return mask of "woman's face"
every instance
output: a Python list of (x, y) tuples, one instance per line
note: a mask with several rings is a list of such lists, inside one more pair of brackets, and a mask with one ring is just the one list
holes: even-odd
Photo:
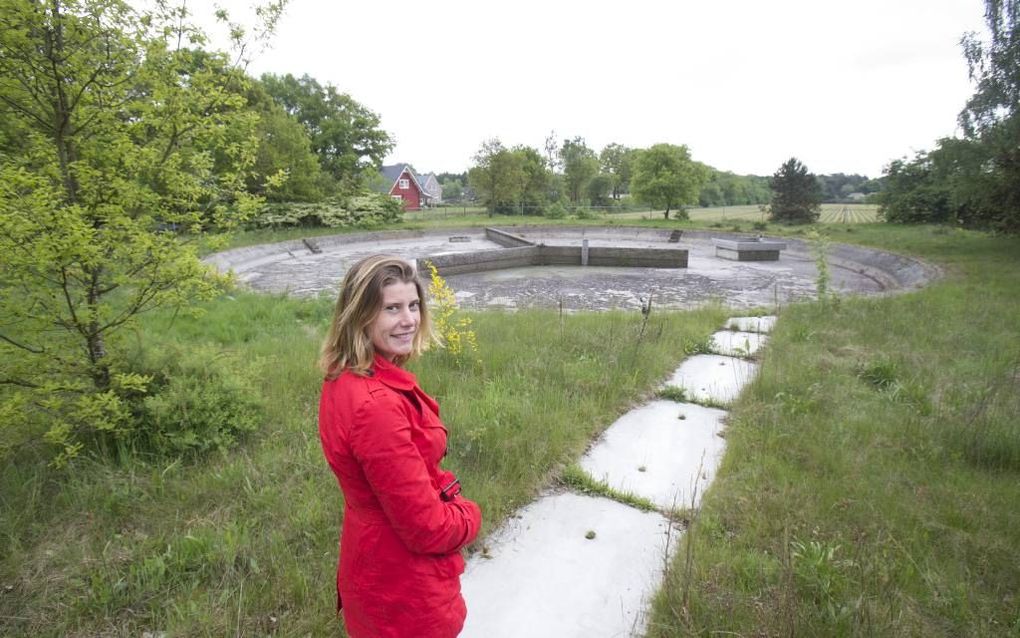
[(383, 287), (381, 304), (377, 315), (367, 328), (367, 334), (372, 343), (376, 353), (390, 361), (399, 355), (408, 355), (412, 352), (413, 342), (420, 323), (420, 301), (415, 284), (398, 282)]

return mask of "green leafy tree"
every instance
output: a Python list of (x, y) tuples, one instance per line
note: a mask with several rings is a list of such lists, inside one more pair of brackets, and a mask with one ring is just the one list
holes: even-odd
[(584, 139), (576, 136), (573, 140), (565, 140), (560, 148), (559, 155), (563, 170), (566, 189), (570, 200), (576, 204), (580, 201), (588, 183), (599, 171), (599, 164), (598, 159), (594, 151), (586, 146)]
[(820, 214), (820, 207), (822, 196), (818, 181), (798, 159), (790, 158), (773, 176), (771, 182), (772, 193), (771, 214), (773, 220), (782, 222), (801, 223), (811, 223), (817, 221)]
[(613, 199), (619, 199), (622, 194), (629, 192), (629, 187), (632, 174), (632, 169), (636, 150), (617, 143), (612, 143), (603, 148), (599, 155), (601, 171), (611, 177), (611, 191)]
[(490, 215), (500, 210), (507, 209), (518, 200), (521, 184), (525, 180), (523, 167), (519, 158), (503, 146), (499, 139), (493, 138), (484, 142), (474, 157), (475, 165), (469, 170), (468, 177), (471, 186), (488, 208)]
[(260, 79), (271, 96), (308, 129), (313, 152), (318, 156), (323, 170), (345, 188), (361, 187), (365, 179), (372, 178), (393, 146), (392, 138), (382, 129), (379, 117), (347, 94), (340, 93), (330, 84), (323, 86), (307, 75), (297, 78), (290, 74), (280, 76), (266, 74)]
[(668, 144), (657, 144), (638, 153), (634, 165), (633, 176), (631, 182), (631, 192), (639, 200), (651, 206), (664, 208), (664, 218), (669, 220), (669, 213), (675, 208), (679, 208), (678, 217), (687, 217), (682, 207), (697, 202), (701, 187), (707, 181), (708, 172), (704, 165), (692, 160), (687, 147)]
[(259, 144), (253, 166), (246, 183), (249, 192), (264, 196), (268, 201), (281, 202), (312, 202), (322, 200), (333, 187), (331, 178), (323, 173), (316, 155), (312, 152), (310, 139), (306, 128), (273, 99), (259, 82), (250, 79), (247, 97), (249, 107), (259, 114), (257, 135)]
[(514, 199), (528, 211), (534, 214), (540, 214), (547, 200), (551, 176), (544, 159), (537, 149), (525, 146), (517, 146), (511, 151), (515, 158), (514, 169), (519, 181)]
[(244, 190), (246, 171), (255, 158), (257, 114), (248, 110), (225, 55), (204, 55), (180, 45), (201, 41), (198, 33), (182, 26), (183, 11), (173, 12), (158, 2), (154, 13), (139, 15), (119, 0), (6, 0), (0, 21), (0, 119), (21, 137), (6, 140), (0, 156), (0, 368), (0, 412), (26, 420), (34, 415), (49, 424), (48, 438), (71, 456), (80, 448), (75, 431), (116, 431), (130, 415), (123, 396), (144, 390), (146, 379), (116, 370), (112, 338), (139, 313), (159, 307), (179, 306), (217, 293), (221, 280), (198, 260), (194, 246), (184, 242), (179, 232), (228, 226), (257, 203)]
[(444, 201), (451, 202), (459, 201), (463, 196), (463, 183), (461, 179), (457, 178), (451, 178), (442, 183), (442, 196)]

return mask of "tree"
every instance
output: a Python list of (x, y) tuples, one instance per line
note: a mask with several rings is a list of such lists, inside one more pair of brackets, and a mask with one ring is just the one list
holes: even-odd
[[(0, 26), (0, 118), (24, 137), (6, 142), (0, 157), (0, 364), (0, 389), (18, 391), (1, 395), (0, 413), (12, 405), (48, 413), (51, 440), (64, 442), (75, 427), (113, 430), (128, 416), (122, 392), (139, 389), (145, 380), (115, 370), (111, 339), (138, 314), (159, 307), (179, 307), (217, 292), (219, 280), (176, 231), (198, 232), (213, 226), (227, 226), (258, 202), (244, 192), (245, 173), (255, 157), (257, 114), (245, 110), (245, 102), (225, 55), (200, 53), (180, 46), (199, 37), (180, 22), (161, 22), (162, 2), (155, 13), (138, 15), (120, 0), (5, 1)], [(68, 456), (77, 449), (68, 443)]]
[[(647, 149), (639, 152), (635, 160), (631, 185), (631, 192), (639, 200), (649, 205), (664, 208), (664, 218), (668, 220), (670, 211), (674, 208), (697, 202), (701, 186), (707, 181), (708, 176), (707, 171), (703, 165), (692, 160), (687, 147), (668, 144), (657, 144)], [(687, 216), (681, 209), (680, 215)]]
[(811, 223), (817, 221), (820, 214), (821, 190), (817, 180), (798, 159), (790, 158), (773, 176), (771, 182), (772, 193), (771, 208), (772, 219), (776, 221), (798, 223)]
[(599, 159), (602, 172), (611, 176), (611, 190), (613, 199), (619, 199), (622, 193), (629, 192), (629, 187), (632, 174), (632, 167), (635, 155), (635, 150), (616, 143), (610, 143), (600, 152)]
[(573, 140), (565, 140), (560, 150), (559, 155), (563, 168), (567, 191), (571, 201), (575, 203), (579, 202), (589, 180), (593, 178), (599, 171), (599, 165), (597, 157), (594, 151), (586, 146), (584, 139), (576, 136)]
[(519, 180), (515, 195), (514, 200), (534, 213), (539, 213), (547, 200), (550, 174), (548, 170), (544, 159), (537, 149), (525, 146), (517, 146), (511, 151), (515, 159), (513, 168)]
[(491, 216), (501, 208), (506, 207), (516, 201), (523, 178), (523, 168), (517, 158), (495, 137), (484, 142), (474, 157), (475, 165), (469, 170), (468, 177), (471, 186), (485, 203)]
[(385, 157), (393, 147), (393, 142), (388, 133), (382, 130), (379, 117), (346, 94), (339, 93), (335, 87), (329, 84), (324, 87), (307, 75), (297, 78), (290, 74), (279, 76), (265, 73), (261, 80), (266, 89), (283, 108), (307, 128), (311, 141), (312, 150), (318, 155), (322, 168), (343, 187), (357, 187), (378, 171)]
[(444, 201), (449, 202), (459, 201), (463, 195), (463, 183), (461, 179), (451, 178), (442, 183), (442, 197)]
[(320, 201), (332, 187), (331, 178), (323, 173), (317, 157), (312, 151), (307, 129), (276, 102), (258, 81), (250, 80), (247, 98), (249, 107), (259, 114), (257, 137), (260, 142), (251, 172), (247, 180), (248, 192), (264, 196), (268, 201), (285, 202), (295, 201), (304, 202)]
[(1012, 232), (1020, 232), (1020, 145), (1016, 144), (1020, 136), (1020, 0), (985, 0), (985, 13), (988, 37), (984, 42), (974, 33), (967, 34), (961, 39), (971, 78), (976, 84), (975, 93), (968, 101), (959, 117), (966, 139), (981, 144), (988, 159), (981, 172), (984, 205), (982, 213), (966, 220), (976, 225), (989, 226)]

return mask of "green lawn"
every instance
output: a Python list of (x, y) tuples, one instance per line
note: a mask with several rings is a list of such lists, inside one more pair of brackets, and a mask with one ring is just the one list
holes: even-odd
[[(943, 265), (946, 277), (924, 290), (883, 298), (788, 306), (762, 359), (761, 373), (732, 411), (725, 461), (670, 575), (656, 605), (652, 635), (1006, 635), (1020, 631), (1017, 600), (1020, 578), (1015, 548), (1020, 546), (1020, 434), (1017, 423), (1020, 369), (1020, 244), (1014, 239), (940, 228), (861, 225), (841, 230), (838, 237), (918, 255)], [(201, 317), (151, 315), (123, 339), (134, 344), (211, 344), (242, 355), (258, 366), (266, 412), (264, 427), (228, 453), (179, 460), (127, 454), (115, 460), (81, 459), (68, 472), (49, 469), (41, 446), (19, 446), (0, 464), (0, 636), (174, 635), (339, 636), (333, 613), (333, 580), (341, 506), (335, 482), (320, 453), (315, 422), (320, 377), (312, 365), (332, 302), (237, 293), (207, 304)], [(653, 312), (644, 330), (640, 313), (559, 314), (542, 311), (472, 314), (480, 348), (478, 358), (458, 362), (440, 351), (414, 364), (426, 390), (438, 397), (451, 432), (449, 463), (485, 511), (485, 532), (560, 477), (596, 434), (645, 398), (689, 352), (697, 352), (729, 312), (710, 306), (694, 313)], [(639, 225), (675, 227), (677, 222), (637, 221)]]
[(944, 229), (875, 226), (853, 236), (856, 241), (922, 256), (945, 266), (945, 278), (921, 291), (884, 298), (795, 306), (785, 309), (764, 355), (760, 374), (731, 412), (727, 455), (657, 600), (651, 635), (1002, 636), (1020, 633), (1020, 508), (1020, 248), (1019, 240)]

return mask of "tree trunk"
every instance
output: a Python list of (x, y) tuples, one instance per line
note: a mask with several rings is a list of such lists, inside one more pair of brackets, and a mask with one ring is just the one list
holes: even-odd
[(668, 220), (669, 218), (670, 208), (668, 204), (664, 213), (664, 219)]

